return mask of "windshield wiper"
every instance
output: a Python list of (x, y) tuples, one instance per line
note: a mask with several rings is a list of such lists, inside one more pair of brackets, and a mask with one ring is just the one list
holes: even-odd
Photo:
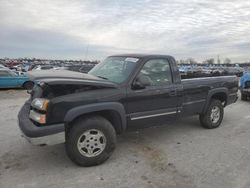
[(100, 76), (96, 76), (103, 79), (108, 80), (108, 78)]

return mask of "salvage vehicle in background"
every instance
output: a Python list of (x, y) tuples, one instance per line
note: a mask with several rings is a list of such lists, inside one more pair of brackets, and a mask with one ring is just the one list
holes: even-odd
[(9, 69), (3, 65), (0, 64), (0, 69)]
[(31, 90), (33, 87), (34, 83), (25, 75), (19, 75), (17, 74), (13, 71), (7, 68), (4, 68), (0, 67), (0, 88), (23, 88), (29, 90)]
[(240, 80), (240, 86), (241, 96), (241, 100), (246, 101), (250, 96), (250, 74), (249, 72), (245, 72), (247, 73), (244, 73)]
[(51, 65), (36, 65), (32, 70), (32, 71), (43, 70), (48, 70), (56, 68), (55, 66)]
[(66, 65), (61, 67), (57, 67), (53, 69), (55, 70), (66, 70), (78, 72), (87, 73), (96, 65), (94, 64), (84, 64), (82, 65)]
[(66, 151), (70, 159), (77, 164), (81, 166), (91, 166), (101, 164), (110, 157), (116, 146), (116, 134), (120, 134), (129, 129), (133, 129), (147, 127), (154, 125), (166, 124), (167, 121), (176, 119), (182, 116), (186, 116), (199, 115), (201, 125), (209, 129), (213, 129), (219, 127), (223, 119), (224, 112), (223, 108), (237, 101), (238, 81), (236, 76), (209, 77), (189, 79), (181, 79), (174, 57), (162, 55), (153, 55), (127, 54), (111, 56), (96, 66), (87, 74), (80, 73), (69, 71), (61, 71), (57, 70), (47, 71), (35, 71), (29, 72), (29, 77), (37, 83), (33, 89), (30, 98), (23, 106), (18, 115), (19, 126), (25, 138), (30, 142), (36, 145), (51, 145), (65, 142)]
[(204, 66), (196, 65), (180, 65), (178, 66), (181, 77), (182, 78), (187, 79), (185, 78), (189, 78), (208, 77), (219, 76), (236, 75), (237, 77), (241, 77), (243, 75), (244, 69), (240, 67), (237, 66), (233, 67), (229, 67), (218, 65), (214, 66), (202, 65)]

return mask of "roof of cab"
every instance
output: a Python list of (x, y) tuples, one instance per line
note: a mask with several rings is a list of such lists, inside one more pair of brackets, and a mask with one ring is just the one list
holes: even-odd
[(115, 55), (108, 56), (110, 57), (128, 57), (143, 58), (158, 58), (162, 57), (167, 58), (173, 58), (173, 57), (169, 55), (153, 54), (119, 54)]

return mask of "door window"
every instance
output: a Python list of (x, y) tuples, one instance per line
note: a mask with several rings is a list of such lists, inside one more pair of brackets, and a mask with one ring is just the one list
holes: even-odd
[(139, 74), (139, 76), (143, 76), (148, 78), (149, 81), (151, 86), (154, 86), (167, 85), (172, 83), (172, 76), (170, 67), (169, 62), (165, 59), (154, 59), (147, 61), (144, 65)]

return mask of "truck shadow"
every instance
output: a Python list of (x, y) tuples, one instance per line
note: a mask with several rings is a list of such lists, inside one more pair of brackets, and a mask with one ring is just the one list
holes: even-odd
[(141, 136), (150, 138), (150, 135), (152, 132), (157, 135), (154, 136), (160, 137), (164, 136), (164, 138), (167, 136), (172, 136), (170, 135), (176, 134), (176, 135), (180, 134), (180, 135), (184, 133), (189, 132), (196, 130), (204, 130), (204, 129), (200, 124), (198, 116), (191, 116), (193, 117), (188, 117), (179, 119), (175, 121), (164, 124), (166, 125), (152, 126), (147, 128), (141, 129), (131, 130), (122, 134), (121, 137), (125, 139), (124, 141), (129, 140), (130, 135), (136, 133), (140, 133)]

